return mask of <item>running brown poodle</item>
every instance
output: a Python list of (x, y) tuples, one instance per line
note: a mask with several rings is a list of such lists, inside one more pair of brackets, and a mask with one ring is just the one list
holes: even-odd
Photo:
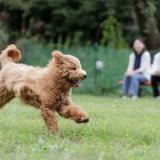
[(58, 112), (61, 116), (66, 118), (71, 119), (78, 123), (85, 123), (89, 121), (88, 115), (80, 108), (74, 104), (71, 99), (71, 88), (80, 86), (80, 80), (85, 79), (87, 75), (85, 71), (81, 67), (80, 61), (76, 57), (69, 55), (65, 55), (59, 51), (54, 51), (52, 54), (53, 57), (47, 66), (47, 67), (43, 68), (30, 66), (24, 64), (20, 64), (14, 63), (21, 59), (21, 54), (20, 50), (18, 50), (14, 44), (10, 44), (7, 48), (3, 50), (0, 56), (0, 60), (2, 68), (0, 72), (0, 108), (1, 108), (12, 99), (15, 97), (19, 97), (25, 103), (33, 106), (36, 108), (40, 109), (42, 117), (43, 118), (48, 129), (54, 134), (58, 132), (58, 128), (56, 119), (55, 112)]

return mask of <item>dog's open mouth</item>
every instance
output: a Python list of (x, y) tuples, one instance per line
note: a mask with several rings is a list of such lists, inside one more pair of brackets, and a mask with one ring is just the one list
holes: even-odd
[(71, 80), (72, 84), (73, 82), (74, 87), (80, 87), (81, 84), (79, 80)]

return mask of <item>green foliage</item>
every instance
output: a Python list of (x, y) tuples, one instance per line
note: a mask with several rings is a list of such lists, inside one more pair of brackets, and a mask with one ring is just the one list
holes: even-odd
[(143, 2), (139, 3), (139, 7), (141, 8), (142, 12), (146, 17), (147, 18), (154, 15), (156, 13), (157, 9), (154, 3), (155, 2), (149, 1), (147, 1), (147, 4), (141, 3)]
[[(109, 1), (90, 0), (80, 1), (70, 0), (72, 1), (63, 0), (65, 1), (51, 0), (36, 0), (34, 1), (30, 0), (26, 1), (22, 0), (0, 0), (0, 4), (1, 10), (7, 12), (9, 16), (8, 21), (5, 21), (11, 31), (15, 31), (24, 35), (37, 35), (41, 36), (41, 38), (56, 42), (57, 44), (57, 37), (61, 37), (63, 41), (69, 37), (74, 41), (78, 43), (82, 43), (90, 41), (92, 42), (97, 41), (99, 42), (101, 37), (101, 30), (100, 25), (104, 20), (109, 11), (111, 14), (111, 10), (115, 10), (115, 6), (116, 2), (115, 1), (111, 7)], [(39, 22), (43, 24), (43, 26), (38, 26)], [(12, 19), (9, 17), (13, 17)], [(78, 38), (78, 42), (77, 41)]]
[(123, 37), (122, 32), (121, 26), (119, 22), (117, 21), (115, 17), (111, 16), (110, 16), (102, 23), (102, 27), (103, 29), (102, 34), (103, 36), (101, 41), (102, 45), (106, 45), (107, 47), (114, 48), (124, 48), (126, 47), (126, 43)]
[(147, 97), (137, 101), (127, 100), (125, 101), (119, 98), (111, 97), (99, 97), (83, 95), (78, 95), (74, 96), (74, 102), (80, 105), (88, 112), (90, 119), (90, 123), (78, 125), (70, 120), (67, 120), (57, 115), (59, 128), (60, 128), (60, 136), (54, 136), (49, 133), (44, 126), (44, 122), (41, 118), (39, 111), (29, 106), (25, 106), (16, 99), (7, 105), (0, 113), (0, 159), (3, 160), (159, 160), (160, 154), (159, 148), (160, 132), (159, 121), (160, 123), (160, 106), (156, 100)]
[[(144, 26), (149, 24), (145, 24), (144, 19), (138, 21), (142, 22), (140, 23), (136, 23), (134, 15), (138, 16), (134, 9), (132, 0), (90, 0), (85, 0), (81, 1), (75, 0), (0, 0), (0, 16), (0, 21), (6, 25), (9, 31), (9, 37), (10, 39), (15, 36), (17, 39), (22, 36), (33, 36), (37, 35), (42, 39), (48, 42), (52, 42), (57, 43), (58, 41), (57, 37), (61, 37), (62, 41), (65, 42), (69, 38), (77, 43), (84, 44), (89, 42), (93, 43), (96, 42), (100, 43), (101, 41), (104, 45), (115, 46), (121, 48), (125, 47), (127, 41), (127, 45), (132, 42), (135, 37), (143, 32), (143, 27), (141, 27), (142, 23)], [(141, 8), (141, 12), (147, 17), (152, 16), (153, 20), (155, 20), (160, 30), (160, 21), (158, 9), (160, 5), (159, 0), (143, 0), (141, 1), (133, 1), (138, 3), (138, 8)], [(1, 15), (4, 11), (7, 15), (9, 17), (4, 20)], [(148, 30), (153, 30), (149, 28)]]
[(0, 49), (4, 48), (8, 42), (9, 38), (8, 32), (7, 31), (5, 27), (5, 26), (0, 23)]

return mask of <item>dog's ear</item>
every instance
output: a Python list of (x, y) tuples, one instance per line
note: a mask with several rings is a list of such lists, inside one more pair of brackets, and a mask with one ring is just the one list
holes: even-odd
[(63, 63), (63, 57), (64, 59), (63, 54), (63, 53), (59, 51), (55, 50), (57, 51), (53, 51), (52, 54), (53, 58), (59, 63)]
[(16, 62), (20, 60), (21, 58), (21, 54), (20, 49), (19, 51), (16, 47), (16, 45), (12, 44), (8, 46), (7, 49), (8, 49), (7, 53), (8, 57), (12, 58), (13, 61)]

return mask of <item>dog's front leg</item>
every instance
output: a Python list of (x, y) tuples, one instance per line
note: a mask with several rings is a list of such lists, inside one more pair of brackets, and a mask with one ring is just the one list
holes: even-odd
[(58, 132), (58, 128), (57, 121), (55, 116), (55, 112), (47, 107), (43, 106), (39, 109), (41, 109), (41, 113), (42, 117), (45, 122), (46, 125), (49, 130), (50, 131), (54, 134), (57, 134)]
[(88, 116), (84, 110), (79, 107), (78, 107), (74, 105), (62, 105), (57, 111), (61, 116), (66, 118), (71, 119), (78, 123), (87, 123), (89, 120)]

